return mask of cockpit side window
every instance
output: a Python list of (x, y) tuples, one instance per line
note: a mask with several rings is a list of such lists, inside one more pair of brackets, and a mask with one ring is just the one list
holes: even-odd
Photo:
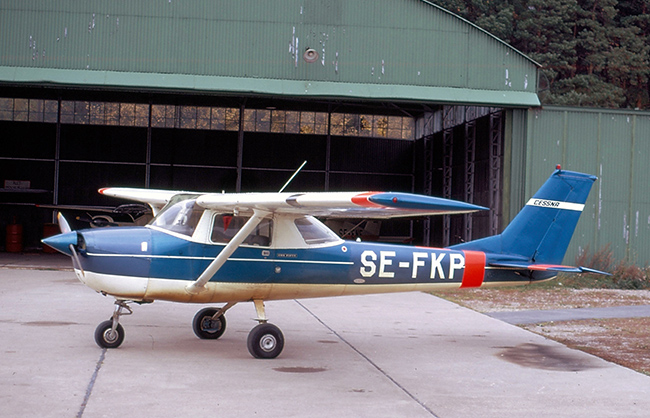
[[(232, 214), (217, 214), (214, 219), (211, 237), (211, 241), (217, 243), (228, 243), (235, 235), (246, 223), (251, 218), (243, 216), (236, 216)], [(244, 240), (243, 244), (261, 246), (270, 246), (271, 242), (273, 224), (271, 219), (264, 218), (250, 235)]]
[(332, 231), (324, 225), (312, 217), (304, 217), (300, 218), (296, 218), (294, 222), (305, 243), (311, 245), (340, 241), (340, 238)]
[(150, 224), (155, 226), (174, 232), (189, 236), (192, 236), (204, 210), (204, 209), (196, 204), (196, 199), (179, 199), (176, 201), (171, 201), (154, 219)]

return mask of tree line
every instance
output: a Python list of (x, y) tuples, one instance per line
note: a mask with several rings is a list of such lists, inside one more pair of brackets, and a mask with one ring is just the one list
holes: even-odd
[(648, 109), (650, 104), (650, 1), (646, 0), (433, 0), (433, 2), (475, 24), (516, 48), (541, 65), (539, 85), (539, 95), (543, 104), (591, 107)]

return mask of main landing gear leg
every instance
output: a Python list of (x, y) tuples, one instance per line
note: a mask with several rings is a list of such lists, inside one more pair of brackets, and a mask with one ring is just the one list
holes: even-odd
[(124, 339), (124, 330), (121, 324), (119, 324), (119, 318), (123, 315), (129, 315), (133, 313), (132, 309), (127, 304), (130, 302), (122, 300), (116, 300), (114, 312), (112, 318), (99, 324), (95, 331), (95, 340), (98, 346), (102, 348), (116, 348), (120, 346)]
[(255, 307), (257, 312), (257, 320), (259, 323), (249, 334), (247, 344), (250, 353), (254, 358), (269, 359), (275, 358), (282, 352), (284, 345), (284, 337), (280, 329), (276, 326), (267, 322), (263, 300), (254, 300)]

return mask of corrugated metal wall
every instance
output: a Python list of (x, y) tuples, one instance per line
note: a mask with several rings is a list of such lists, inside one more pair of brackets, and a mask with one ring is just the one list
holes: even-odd
[[(411, 86), (435, 86), (532, 93), (536, 93), (536, 65), (522, 54), (468, 22), (430, 3), (419, 0), (286, 0), (279, 2), (263, 0), (232, 1), (224, 0), (183, 1), (171, 0), (88, 0), (84, 1), (0, 0), (0, 68), (54, 69), (123, 72), (137, 78), (140, 73), (171, 74), (160, 83), (174, 85), (174, 75), (313, 81)], [(212, 88), (224, 80), (209, 78), (195, 81), (206, 85), (196, 87)], [(319, 55), (312, 63), (305, 62), (302, 55), (310, 47)], [(140, 83), (147, 86), (147, 77), (141, 76)]]
[(565, 261), (572, 262), (579, 251), (588, 247), (592, 252), (609, 244), (618, 259), (626, 258), (641, 265), (650, 262), (650, 168), (650, 112), (645, 112), (546, 107), (542, 110), (530, 110), (528, 119), (526, 196), (530, 196), (548, 176), (557, 164), (568, 170), (582, 171), (597, 175), (600, 179), (595, 183)]

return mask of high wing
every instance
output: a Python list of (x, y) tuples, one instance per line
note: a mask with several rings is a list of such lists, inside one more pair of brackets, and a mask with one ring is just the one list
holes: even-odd
[(466, 213), (488, 209), (484, 207), (454, 200), (407, 193), (393, 192), (313, 192), (311, 193), (255, 193), (233, 194), (205, 194), (197, 199), (197, 204), (208, 209), (230, 211), (247, 211), (260, 210), (268, 212), (300, 214), (333, 218), (368, 218), (383, 219), (397, 217), (422, 216)]
[(384, 219), (398, 217), (423, 216), (467, 213), (488, 209), (484, 207), (454, 200), (416, 194), (396, 192), (323, 192), (301, 193), (206, 193), (151, 189), (121, 188), (103, 188), (98, 191), (104, 195), (147, 203), (151, 206), (155, 214), (177, 194), (191, 194), (199, 196), (197, 203), (204, 208), (229, 212), (251, 212), (255, 210), (270, 212), (300, 214), (333, 218), (367, 218)]
[(152, 209), (154, 216), (167, 204), (172, 197), (178, 194), (191, 194), (202, 195), (203, 193), (179, 191), (155, 189), (129, 188), (104, 188), (97, 190), (100, 194), (113, 197), (136, 201), (149, 204)]

